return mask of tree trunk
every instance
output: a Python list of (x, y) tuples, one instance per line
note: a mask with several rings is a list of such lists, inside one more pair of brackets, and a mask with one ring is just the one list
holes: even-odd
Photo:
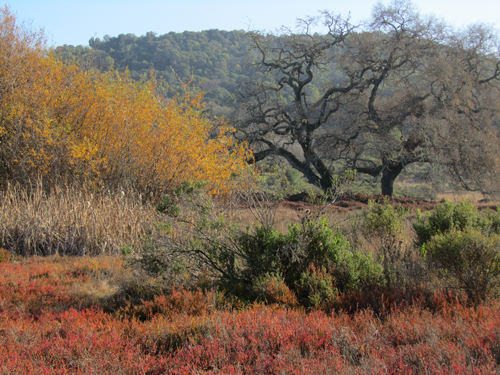
[(382, 195), (392, 196), (393, 194), (394, 181), (403, 169), (403, 164), (398, 164), (386, 168), (383, 172), (381, 181), (381, 185)]

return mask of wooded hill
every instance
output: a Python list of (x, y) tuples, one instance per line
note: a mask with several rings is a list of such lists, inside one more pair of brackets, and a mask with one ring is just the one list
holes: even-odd
[(141, 37), (131, 34), (121, 34), (115, 37), (91, 38), (88, 46), (77, 46), (65, 45), (56, 48), (56, 52), (65, 60), (74, 59), (78, 62), (106, 71), (112, 66), (121, 71), (128, 68), (132, 78), (137, 79), (153, 70), (171, 87), (178, 87), (181, 81), (194, 80), (206, 93), (206, 99), (211, 110), (218, 114), (227, 114), (236, 102), (238, 89), (242, 83), (256, 75), (256, 69), (248, 65), (251, 41), (244, 31), (225, 31), (214, 29), (200, 32), (171, 33), (159, 35), (151, 31)]
[[(432, 17), (420, 16), (410, 1), (393, 1), (390, 6), (376, 5), (370, 23), (362, 26), (351, 24), (348, 18), (325, 11), (318, 16), (299, 20), (297, 31), (285, 29), (274, 35), (255, 32), (209, 30), (198, 33), (171, 33), (160, 36), (150, 33), (140, 37), (130, 34), (89, 40), (90, 47), (62, 46), (55, 51), (65, 60), (74, 59), (82, 65), (106, 70), (113, 66), (119, 70), (128, 70), (134, 80), (154, 70), (172, 88), (190, 79), (206, 92), (207, 110), (216, 115), (231, 115), (231, 125), (237, 129), (237, 138), (251, 145), (256, 162), (278, 156), (303, 175), (308, 182), (326, 191), (331, 190), (334, 174), (349, 169), (381, 181), (383, 195), (393, 195), (395, 179), (411, 165), (437, 167), (460, 187), (489, 194), (499, 194), (496, 170), (500, 167), (498, 147), (500, 108), (500, 43), (497, 31), (486, 25), (473, 25), (459, 31)], [(312, 31), (316, 25), (322, 25), (322, 32)]]

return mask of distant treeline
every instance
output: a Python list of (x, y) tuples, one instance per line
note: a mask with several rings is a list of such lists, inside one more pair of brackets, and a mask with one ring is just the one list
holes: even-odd
[(121, 71), (128, 69), (132, 78), (137, 79), (153, 70), (171, 87), (178, 87), (181, 81), (193, 80), (207, 93), (206, 98), (212, 110), (219, 114), (227, 114), (236, 101), (238, 90), (242, 83), (256, 75), (256, 70), (247, 64), (253, 59), (249, 53), (251, 42), (244, 31), (225, 31), (214, 29), (199, 32), (168, 33), (160, 36), (151, 31), (141, 37), (131, 34), (121, 34), (116, 37), (91, 38), (88, 46), (79, 46), (65, 45), (56, 48), (57, 54), (65, 60), (75, 60), (80, 63), (105, 71), (113, 67)]

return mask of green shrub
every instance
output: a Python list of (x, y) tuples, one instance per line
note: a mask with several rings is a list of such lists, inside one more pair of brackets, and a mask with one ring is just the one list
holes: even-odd
[(383, 266), (374, 260), (370, 253), (363, 253), (359, 251), (344, 251), (339, 254), (337, 262), (331, 273), (335, 279), (337, 288), (341, 291), (356, 290), (375, 286), (379, 286), (383, 284)]
[(368, 210), (363, 211), (363, 219), (362, 228), (363, 234), (367, 237), (380, 237), (384, 239), (384, 241), (398, 237), (403, 233), (405, 220), (409, 212), (410, 211), (400, 206), (396, 207), (392, 206), (386, 199), (383, 204), (377, 203), (373, 201), (369, 201), (368, 206)]
[(446, 202), (437, 206), (432, 212), (423, 214), (418, 210), (416, 221), (413, 226), (417, 235), (416, 246), (421, 246), (430, 241), (433, 236), (454, 230), (461, 231), (468, 229), (477, 229), (486, 234), (491, 233), (500, 233), (500, 214), (491, 212), (484, 214), (479, 213), (476, 207), (470, 201), (456, 203)]
[(500, 235), (494, 234), (489, 236), (477, 229), (467, 228), (462, 231), (455, 229), (436, 235), (426, 244), (427, 256), (430, 263), (440, 269), (449, 286), (454, 286), (464, 290), (470, 301), (476, 304), (497, 293), (500, 279)]
[(306, 220), (301, 224), (289, 225), (289, 232), (285, 238), (286, 246), (283, 247), (280, 254), (283, 274), (287, 283), (291, 286), (300, 279), (302, 273), (306, 271), (312, 263), (319, 268), (324, 267), (330, 271), (338, 262), (343, 253), (350, 251), (350, 245), (346, 238), (340, 233), (335, 233), (328, 225), (328, 220), (323, 218), (319, 220)]
[(299, 281), (298, 281), (300, 301), (307, 307), (311, 307), (317, 309), (321, 308), (323, 309), (331, 306), (337, 296), (338, 292), (334, 285), (334, 279), (331, 274), (328, 273), (325, 267), (316, 267), (312, 263), (306, 271), (302, 273)]
[(282, 266), (280, 260), (280, 250), (285, 247), (286, 241), (285, 236), (272, 228), (264, 226), (259, 226), (254, 229), (254, 233), (248, 231), (239, 235), (236, 239), (246, 259), (246, 268), (243, 273), (244, 277), (250, 282), (254, 279), (259, 278), (268, 274), (280, 274)]
[(157, 204), (156, 209), (159, 212), (167, 215), (173, 217), (177, 217), (180, 215), (180, 211), (181, 211), (180, 207), (174, 200), (170, 195), (163, 195), (161, 201)]
[[(300, 286), (301, 279), (313, 263), (320, 270), (324, 269), (335, 282), (341, 291), (360, 288), (380, 281), (381, 267), (370, 256), (353, 251), (345, 236), (330, 229), (326, 219), (316, 220), (305, 219), (302, 223), (289, 226), (286, 234), (272, 228), (271, 213), (261, 212), (256, 218), (261, 221), (243, 231), (235, 224), (225, 219), (221, 212), (217, 212), (211, 198), (203, 191), (187, 189), (188, 193), (175, 195), (175, 201), (182, 208), (178, 215), (164, 215), (166, 231), (156, 232), (152, 241), (147, 242), (141, 253), (136, 255), (133, 262), (148, 273), (166, 278), (181, 279), (175, 282), (187, 287), (199, 278), (199, 274), (204, 270), (208, 278), (229, 294), (244, 300), (259, 299), (276, 300), (291, 298), (287, 293), (285, 287), (293, 294)], [(272, 205), (259, 201), (260, 205), (253, 211), (270, 210)], [(167, 199), (167, 207), (174, 202)], [(191, 273), (191, 278), (185, 277)]]
[[(382, 266), (376, 263), (370, 255), (356, 251), (352, 251), (349, 243), (343, 235), (330, 229), (326, 219), (318, 220), (307, 220), (301, 224), (297, 224), (289, 226), (289, 233), (285, 235), (276, 231), (272, 228), (258, 227), (253, 234), (247, 233), (241, 235), (238, 240), (241, 249), (247, 258), (246, 267), (242, 273), (247, 284), (255, 285), (254, 281), (259, 279), (269, 274), (280, 275), (287, 286), (292, 289), (303, 289), (304, 274), (311, 274), (311, 265), (315, 265), (315, 270), (325, 270), (334, 281), (339, 291), (344, 291), (362, 288), (371, 285), (379, 285), (382, 281)], [(300, 299), (304, 302), (309, 297)]]
[(395, 207), (388, 202), (388, 200), (384, 200), (382, 204), (369, 200), (368, 210), (363, 211), (361, 227), (361, 230), (366, 239), (371, 242), (378, 254), (378, 259), (383, 268), (384, 281), (388, 285), (396, 285), (401, 283), (401, 277), (399, 268), (401, 268), (405, 256), (403, 242), (405, 223), (409, 210), (405, 209), (401, 206)]

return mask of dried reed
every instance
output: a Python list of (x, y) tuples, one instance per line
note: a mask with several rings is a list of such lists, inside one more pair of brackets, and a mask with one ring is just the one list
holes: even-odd
[(94, 194), (84, 190), (68, 187), (58, 187), (49, 192), (44, 191), (41, 184), (29, 191), (18, 185), (9, 185), (0, 195), (0, 246), (10, 250), (11, 252), (25, 256), (34, 255), (117, 255), (125, 247), (129, 250), (138, 251), (149, 230), (153, 230), (152, 225), (157, 219), (158, 215), (152, 206), (142, 203), (138, 195), (131, 193), (104, 193)]

